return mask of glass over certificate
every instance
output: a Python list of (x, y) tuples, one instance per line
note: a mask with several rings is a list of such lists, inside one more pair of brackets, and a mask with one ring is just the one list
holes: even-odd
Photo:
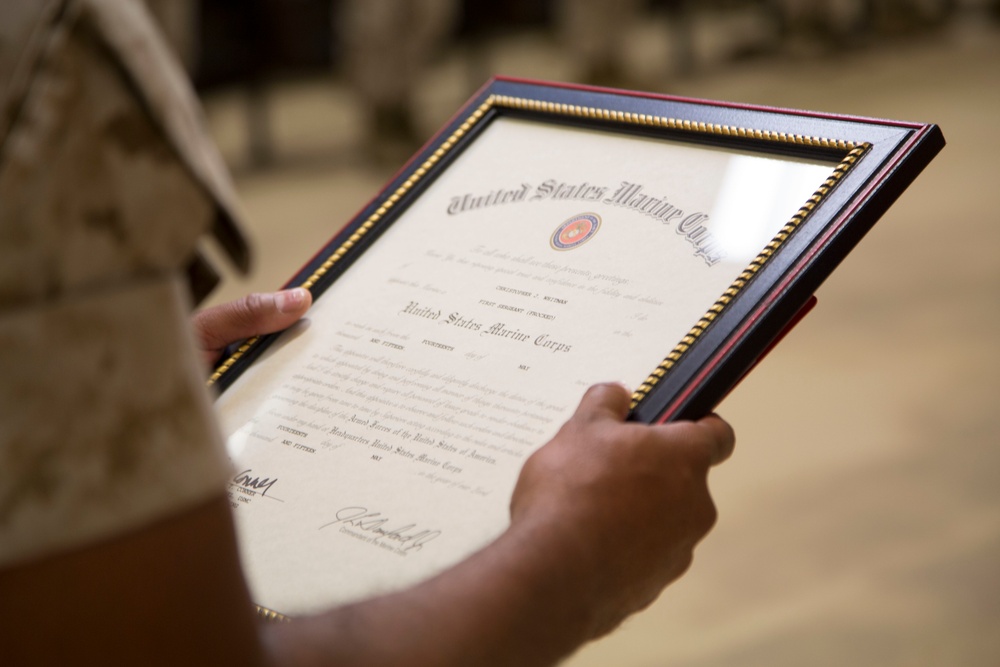
[(638, 388), (759, 257), (842, 163), (838, 157), (794, 155), (657, 138), (501, 115), (485, 125), (405, 207), (325, 290), (304, 321), (275, 340), (222, 394), (216, 403), (236, 471), (229, 490), (254, 601), (264, 609), (294, 615), (405, 587), (441, 571), (488, 543), (507, 527), (510, 495), (525, 458), (551, 438), (573, 411), (588, 385), (617, 380)]

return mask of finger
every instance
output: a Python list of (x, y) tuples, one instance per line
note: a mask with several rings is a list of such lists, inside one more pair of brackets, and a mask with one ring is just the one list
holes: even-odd
[(688, 448), (699, 457), (704, 457), (705, 466), (714, 466), (724, 461), (732, 454), (735, 443), (735, 435), (730, 425), (715, 414), (696, 421), (682, 421), (664, 424), (655, 427), (665, 442)]
[(582, 398), (573, 418), (587, 421), (601, 417), (609, 417), (619, 421), (623, 420), (630, 410), (631, 393), (624, 385), (616, 383), (602, 383), (590, 387)]
[(731, 425), (716, 414), (712, 414), (696, 422), (696, 426), (705, 431), (709, 440), (713, 445), (711, 460), (711, 465), (717, 465), (731, 457), (735, 447), (735, 433)]
[(231, 343), (254, 336), (280, 331), (292, 325), (303, 316), (311, 304), (311, 293), (302, 287), (278, 292), (251, 294), (234, 301), (200, 311), (193, 316), (193, 323), (201, 348), (210, 353), (217, 353)]

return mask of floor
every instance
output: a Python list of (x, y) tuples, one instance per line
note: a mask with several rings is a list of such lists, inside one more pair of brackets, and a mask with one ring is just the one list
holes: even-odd
[[(853, 665), (994, 667), (1000, 663), (1000, 429), (1000, 191), (996, 158), (1000, 153), (1000, 29), (976, 18), (962, 21), (928, 37), (895, 39), (858, 50), (754, 59), (657, 84), (662, 91), (691, 96), (938, 123), (950, 143), (818, 293), (819, 306), (718, 409), (738, 431), (737, 455), (712, 473), (711, 485), (721, 514), (718, 526), (698, 548), (692, 569), (651, 607), (608, 638), (585, 647), (566, 663), (572, 667), (831, 666)], [(267, 171), (244, 168), (239, 94), (218, 94), (206, 100), (213, 131), (235, 171), (257, 249), (258, 265), (250, 280), (230, 282), (213, 301), (279, 285), (377, 190), (392, 169), (367, 162), (356, 143), (361, 114), (336, 80), (281, 83), (274, 91), (272, 122), (280, 160)], [(572, 66), (541, 36), (517, 36), (495, 47), (492, 65), (501, 73), (548, 78), (573, 78)], [(428, 74), (424, 120), (428, 133), (473, 90), (457, 58)]]

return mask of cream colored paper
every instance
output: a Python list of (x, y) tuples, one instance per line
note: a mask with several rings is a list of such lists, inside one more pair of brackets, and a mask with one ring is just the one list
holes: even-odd
[[(255, 602), (285, 614), (301, 613), (403, 587), (429, 577), (486, 544), (506, 528), (509, 497), (524, 459), (554, 434), (590, 384), (605, 380), (638, 386), (831, 173), (834, 164), (801, 161), (504, 118), (495, 120), (316, 303), (307, 320), (272, 346), (217, 402), (237, 474), (229, 488)], [(563, 224), (583, 216), (580, 235), (565, 231), (570, 248), (559, 249), (553, 237)], [(599, 221), (596, 233), (577, 243)]]

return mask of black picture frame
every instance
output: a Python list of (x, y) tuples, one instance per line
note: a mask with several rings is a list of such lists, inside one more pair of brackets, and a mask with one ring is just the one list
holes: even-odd
[[(707, 414), (730, 391), (809, 304), (815, 291), (945, 144), (937, 125), (790, 110), (500, 77), (487, 82), (345, 227), (291, 278), (285, 286), (305, 286), (317, 300), (423, 192), (498, 117), (514, 117), (545, 124), (575, 126), (701, 145), (832, 162), (831, 175), (734, 282), (675, 345), (634, 394), (631, 419), (649, 423), (694, 418)], [(213, 372), (208, 383), (223, 392), (280, 334), (252, 338), (237, 347)]]

